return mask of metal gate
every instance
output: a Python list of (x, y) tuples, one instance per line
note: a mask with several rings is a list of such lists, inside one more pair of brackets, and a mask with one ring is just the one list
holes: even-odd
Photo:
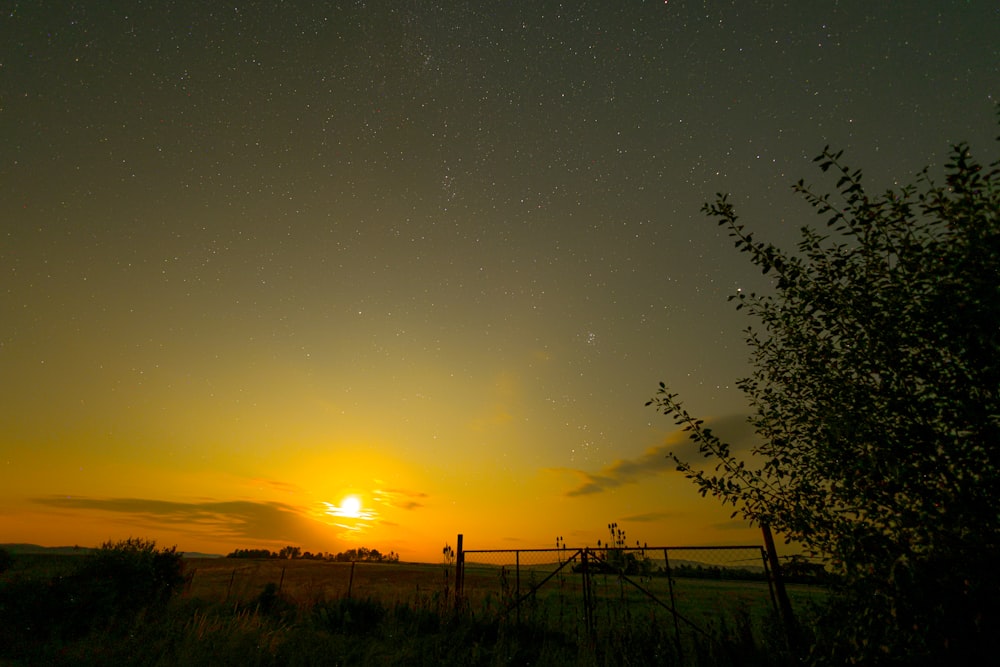
[(682, 653), (683, 637), (692, 633), (708, 636), (707, 625), (730, 605), (741, 605), (757, 614), (771, 612), (783, 616), (775, 586), (781, 584), (765, 550), (761, 545), (641, 547), (608, 546), (575, 548), (505, 549), (463, 549), (463, 536), (459, 534), (456, 555), (456, 604), (458, 609), (495, 611), (520, 624), (527, 613), (535, 623), (543, 622), (565, 633), (575, 633), (591, 642), (597, 642), (600, 628), (609, 623), (648, 621), (671, 623), (677, 650)]

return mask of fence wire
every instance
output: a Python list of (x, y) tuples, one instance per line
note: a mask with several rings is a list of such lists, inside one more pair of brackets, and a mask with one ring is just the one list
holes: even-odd
[(604, 628), (639, 620), (663, 624), (674, 629), (675, 640), (680, 646), (682, 633), (700, 632), (726, 615), (743, 615), (761, 620), (775, 612), (775, 600), (763, 548), (755, 545), (728, 547), (618, 547), (505, 550), (463, 550), (458, 557), (457, 593), (463, 605), (470, 610), (499, 608), (518, 621), (526, 618), (561, 631), (592, 638)]

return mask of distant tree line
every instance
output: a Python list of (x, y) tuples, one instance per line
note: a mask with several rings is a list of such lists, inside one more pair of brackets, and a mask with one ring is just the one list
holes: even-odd
[[(761, 568), (753, 568), (693, 565), (686, 563), (671, 567), (671, 574), (676, 577), (683, 578), (734, 580), (767, 580), (767, 573)], [(781, 579), (787, 583), (799, 583), (823, 585), (833, 585), (833, 578), (830, 572), (820, 563), (812, 562), (800, 555), (794, 555), (787, 558), (781, 566)]]
[(676, 577), (681, 578), (711, 579), (742, 580), (766, 580), (766, 575), (762, 569), (756, 570), (747, 568), (731, 567), (709, 566), (682, 564), (671, 568), (671, 574)]
[(302, 551), (300, 547), (294, 546), (286, 546), (276, 552), (265, 549), (237, 549), (226, 556), (227, 558), (248, 559), (277, 559), (316, 560), (332, 562), (379, 562), (394, 563), (399, 561), (399, 556), (394, 551), (384, 554), (378, 550), (365, 547), (353, 548), (343, 552), (335, 553)]

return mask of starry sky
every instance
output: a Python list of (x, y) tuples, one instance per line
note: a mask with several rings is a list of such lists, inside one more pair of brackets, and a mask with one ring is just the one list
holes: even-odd
[(463, 532), (468, 549), (595, 544), (613, 520), (647, 544), (755, 544), (760, 536), (696, 490), (664, 457), (667, 450), (692, 453), (669, 419), (644, 406), (662, 379), (739, 448), (750, 446), (746, 402), (733, 383), (748, 371), (743, 318), (725, 299), (736, 290), (770, 288), (700, 207), (725, 190), (759, 238), (793, 248), (799, 227), (820, 220), (789, 188), (799, 177), (832, 189), (811, 161), (827, 143), (843, 150), (874, 190), (911, 182), (924, 165), (939, 171), (952, 144), (967, 139), (984, 159), (995, 152), (1000, 7), (988, 0), (759, 2), (618, 0), (524, 1), (317, 0), (102, 2), (0, 1), (0, 542), (91, 545), (137, 535), (190, 552), (293, 545), (334, 552), (361, 545), (398, 552), (403, 560), (440, 560), (442, 546)]

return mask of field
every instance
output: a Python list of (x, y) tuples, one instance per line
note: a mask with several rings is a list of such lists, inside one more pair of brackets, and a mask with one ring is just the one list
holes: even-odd
[[(300, 602), (307, 602), (318, 597), (373, 597), (387, 602), (410, 601), (433, 592), (454, 591), (454, 567), (441, 564), (399, 563), (348, 563), (299, 560), (202, 558), (185, 560), (187, 573), (192, 576), (185, 593), (195, 597), (218, 600), (226, 599), (245, 600), (256, 596), (267, 583), (281, 584), (282, 592)], [(674, 578), (675, 596), (696, 608), (711, 608), (717, 603), (736, 605), (771, 606), (768, 584), (762, 581), (721, 580)], [(474, 598), (490, 593), (499, 594), (504, 586), (500, 568), (467, 566), (465, 576), (465, 594)], [(540, 597), (573, 588), (579, 593), (582, 575), (567, 572), (555, 577), (539, 589)], [(599, 596), (609, 599), (620, 596), (620, 584), (616, 575), (600, 574), (592, 577)], [(812, 585), (787, 585), (792, 600), (803, 604), (826, 594), (822, 589)], [(661, 576), (632, 578), (662, 599), (669, 599), (668, 578)], [(524, 593), (550, 573), (543, 569), (521, 574), (520, 592)], [(509, 569), (506, 574), (509, 586), (516, 586)]]
[[(342, 563), (300, 560), (193, 559), (187, 562), (188, 573), (193, 575), (185, 595), (207, 600), (236, 602), (253, 600), (267, 584), (279, 585), (282, 594), (299, 606), (337, 598), (373, 599), (387, 605), (410, 604), (445, 610), (455, 604), (455, 566), (399, 563)], [(673, 608), (688, 628), (705, 629), (746, 616), (758, 630), (773, 619), (774, 608), (768, 583), (762, 581), (722, 580), (675, 578), (672, 582), (663, 576), (628, 578), (644, 590), (608, 573), (592, 576), (592, 604), (597, 624), (620, 623), (635, 617), (673, 624)], [(542, 583), (550, 573), (546, 568), (522, 569), (518, 582), (512, 569), (473, 565), (466, 568), (463, 593), (464, 607), (481, 613), (518, 615), (554, 629), (579, 634), (585, 607), (582, 575), (567, 570)], [(826, 595), (825, 589), (806, 585), (788, 585), (787, 590), (795, 608), (803, 610)], [(536, 584), (541, 584), (534, 595), (527, 595)]]
[[(645, 592), (614, 575), (592, 575), (590, 589), (585, 591), (583, 575), (567, 570), (548, 579), (531, 596), (526, 594), (551, 573), (543, 568), (468, 567), (461, 604), (456, 605), (455, 566), (399, 563), (342, 563), (296, 560), (184, 559), (184, 587), (163, 607), (151, 603), (134, 612), (114, 607), (100, 592), (91, 604), (71, 587), (68, 595), (58, 596), (82, 557), (21, 555), (0, 581), (0, 665), (190, 664), (283, 665), (351, 664), (476, 665), (516, 664), (559, 665), (673, 664), (678, 665), (789, 664), (781, 627), (775, 620), (768, 586), (765, 582), (674, 579), (672, 605), (670, 583), (664, 576), (636, 580)], [(791, 587), (792, 600), (800, 607), (824, 592), (807, 587)], [(67, 616), (66, 603), (77, 612)]]
[(246, 601), (254, 599), (268, 583), (279, 585), (281, 593), (296, 604), (309, 604), (317, 601), (344, 597), (375, 598), (385, 603), (414, 602), (430, 594), (454, 593), (453, 568), (449, 571), (443, 566), (397, 563), (348, 563), (299, 560), (253, 559), (186, 559), (186, 572), (192, 577), (184, 595), (215, 601)]

